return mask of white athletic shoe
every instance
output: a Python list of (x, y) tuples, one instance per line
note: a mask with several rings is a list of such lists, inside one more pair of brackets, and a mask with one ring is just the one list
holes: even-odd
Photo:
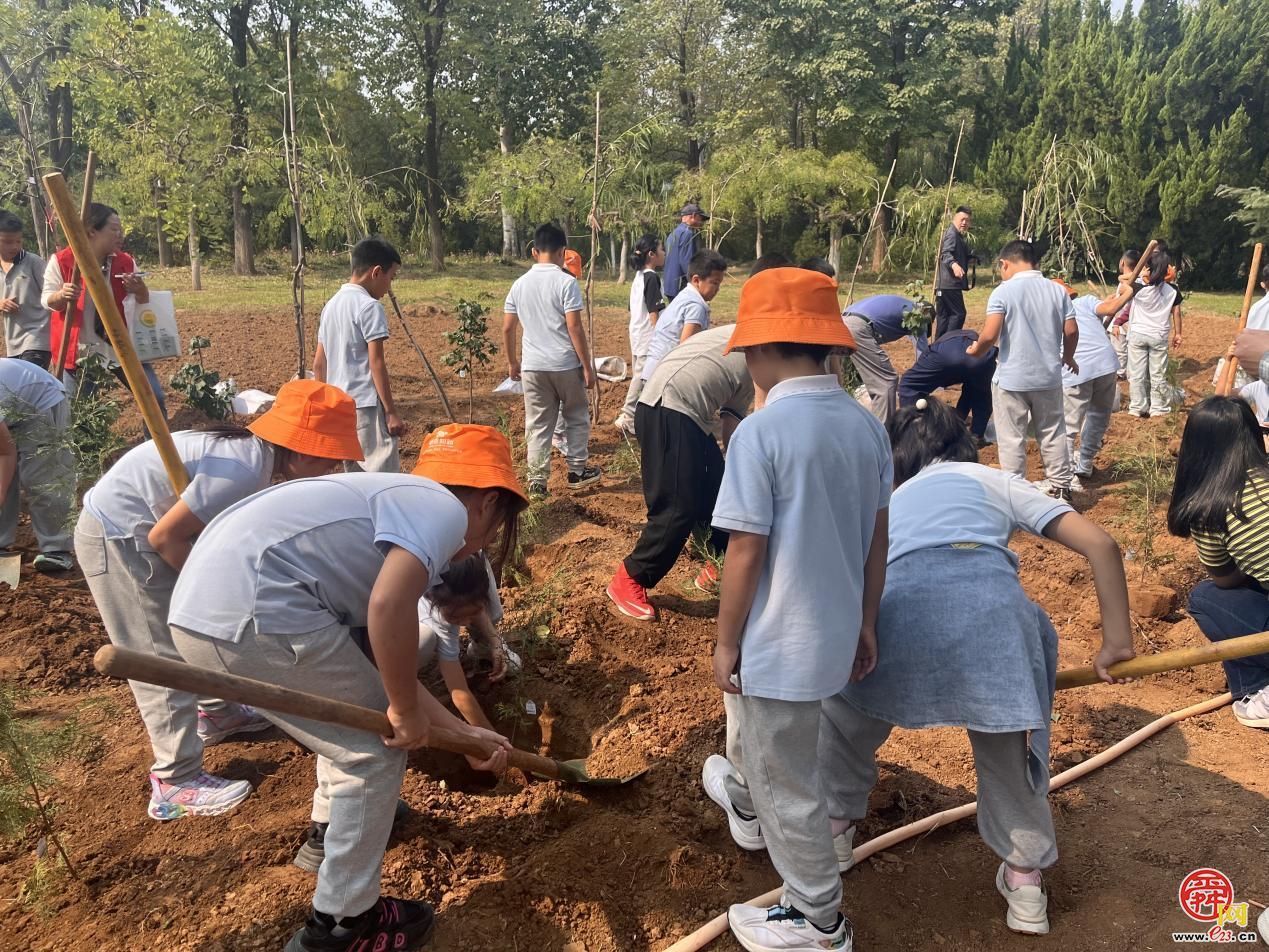
[(204, 773), (190, 781), (178, 784), (169, 784), (150, 774), (152, 793), (147, 813), (151, 818), (162, 821), (182, 818), (186, 816), (213, 816), (228, 812), (245, 800), (252, 790), (250, 783), (246, 781), (232, 781)]
[(725, 757), (718, 755), (710, 755), (705, 762), (702, 771), (702, 783), (706, 793), (726, 814), (731, 835), (736, 844), (743, 849), (751, 851), (765, 850), (765, 842), (758, 820), (754, 818), (746, 819), (739, 814), (727, 793), (724, 779), (735, 774), (731, 764)]
[(1263, 941), (1269, 945), (1269, 909), (1265, 909), (1257, 920), (1257, 929)]
[(809, 921), (795, 908), (781, 905), (766, 907), (737, 904), (728, 909), (728, 923), (735, 938), (749, 952), (823, 952), (828, 949), (837, 952), (853, 952), (853, 929), (848, 920), (840, 914), (834, 930), (826, 932)]
[(1070, 490), (1074, 493), (1081, 493), (1085, 491), (1081, 480), (1078, 474), (1074, 474), (1071, 478), (1069, 485)]
[(832, 841), (835, 853), (838, 861), (839, 871), (843, 873), (852, 868), (855, 862), (853, 852), (853, 843), (856, 833), (856, 827), (852, 825), (840, 834), (834, 836)]
[(271, 722), (249, 706), (231, 702), (223, 712), (211, 713), (200, 710), (198, 716), (197, 729), (199, 737), (205, 746), (216, 745), (237, 734), (254, 733), (266, 730), (273, 726)]
[(1046, 935), (1050, 928), (1047, 916), (1047, 894), (1042, 884), (1038, 886), (1025, 885), (1012, 889), (1006, 884), (1006, 863), (1001, 863), (996, 878), (996, 886), (999, 892), (1006, 900), (1008, 906), (1006, 920), (1009, 929), (1017, 933), (1033, 935)]
[(1237, 720), (1246, 727), (1269, 729), (1269, 686), (1254, 694), (1246, 696), (1242, 700), (1233, 702), (1233, 711)]

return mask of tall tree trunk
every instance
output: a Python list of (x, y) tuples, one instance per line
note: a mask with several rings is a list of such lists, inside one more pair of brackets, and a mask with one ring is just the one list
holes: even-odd
[(622, 230), (622, 236), (619, 265), (618, 283), (623, 284), (627, 281), (628, 273), (627, 269), (630, 252), (630, 235), (628, 231)]
[(191, 204), (188, 216), (188, 246), (190, 262), (192, 290), (202, 291), (202, 268), (197, 219), (197, 208)]
[(763, 257), (764, 232), (763, 224), (763, 218), (761, 214), (756, 214), (755, 259)]
[[(502, 230), (502, 246), (501, 257), (504, 262), (509, 262), (514, 260), (518, 257), (517, 228), (515, 219), (504, 202), (500, 200), (500, 206)], [(501, 154), (505, 156), (511, 153), (512, 143), (510, 127), (504, 122), (499, 128), (499, 144)]]
[[(888, 248), (888, 237), (893, 226), (893, 211), (889, 205), (882, 203), (879, 208), (873, 230), (872, 269), (874, 273), (880, 274), (884, 269)], [(882, 167), (888, 168), (898, 156), (900, 145), (900, 134), (896, 130), (887, 140)]]
[(688, 45), (687, 26), (685, 22), (678, 37), (677, 63), (679, 78), (680, 119), (688, 135), (686, 161), (687, 167), (691, 169), (701, 168), (702, 150), (696, 132), (696, 109), (697, 101), (695, 93), (690, 87), (688, 80)]
[(841, 276), (841, 254), (842, 224), (839, 219), (834, 219), (830, 224), (828, 260), (830, 264), (834, 269), (840, 282)]
[(437, 101), (437, 81), (440, 69), (440, 55), (444, 37), (448, 0), (434, 0), (429, 11), (426, 3), (420, 4), (421, 11), (429, 15), (423, 27), (423, 83), (424, 115), (426, 126), (424, 145), (423, 168), (426, 179), (423, 190), (425, 210), (428, 218), (429, 248), (432, 267), (437, 271), (445, 270), (444, 254), (445, 250), (442, 218), (444, 195), (440, 179), (441, 169), (439, 113)]
[(610, 275), (616, 275), (618, 270), (617, 265), (616, 237), (615, 233), (610, 232), (608, 236), (608, 245), (610, 268)]
[(248, 63), (249, 29), (249, 17), (253, 0), (238, 0), (229, 7), (228, 26), (232, 57), (230, 144), (238, 167), (231, 184), (234, 257), (234, 273), (238, 275), (255, 274), (252, 218), (252, 209), (245, 197), (245, 179), (242, 168), (249, 144), (249, 118), (245, 75)]
[(171, 246), (166, 230), (166, 209), (167, 205), (166, 196), (161, 181), (155, 179), (153, 189), (156, 223), (156, 239), (158, 258), (158, 266), (162, 269), (170, 268), (172, 261)]

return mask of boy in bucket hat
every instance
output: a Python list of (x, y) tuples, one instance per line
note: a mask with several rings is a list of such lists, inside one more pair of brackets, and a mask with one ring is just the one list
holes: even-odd
[[(173, 590), (197, 537), (215, 516), (274, 481), (320, 476), (336, 468), (342, 460), (361, 459), (355, 402), (340, 389), (312, 380), (299, 380), (283, 385), (272, 408), (246, 427), (228, 424), (174, 433), (172, 438), (190, 481), (184, 492), (176, 495), (152, 440), (130, 450), (85, 495), (75, 534), (76, 553), (111, 643), (166, 658), (178, 658), (166, 621)], [(228, 781), (203, 771), (203, 748), (237, 734), (268, 729), (269, 722), (249, 708), (132, 680), (130, 685), (153, 748), (148, 815), (157, 820), (220, 814), (237, 806), (252, 790), (246, 780)]]
[(803, 269), (779, 268), (760, 273), (744, 284), (730, 349), (742, 349), (755, 386), (768, 392), (764, 409), (741, 422), (732, 437), (713, 524), (730, 533), (712, 668), (727, 711), (727, 757), (710, 756), (703, 767), (705, 792), (725, 811), (733, 838), (744, 849), (766, 849), (785, 884), (780, 904), (769, 908), (733, 904), (728, 914), (731, 931), (747, 950), (851, 950), (852, 927), (841, 912), (841, 883), (817, 756), (822, 701), (871, 671), (876, 661), (875, 624), (884, 582), (892, 466), (887, 435), (878, 421), (825, 373), (825, 359), (835, 351), (854, 349), (854, 339), (840, 317), (834, 280)]
[(663, 279), (665, 298), (669, 302), (688, 284), (691, 264), (699, 250), (698, 246), (699, 230), (710, 217), (696, 202), (689, 202), (679, 211), (680, 223), (665, 240), (665, 261)]

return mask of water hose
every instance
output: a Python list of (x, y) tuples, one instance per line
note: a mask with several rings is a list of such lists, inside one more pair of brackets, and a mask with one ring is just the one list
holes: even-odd
[[(1126, 753), (1165, 729), (1185, 719), (1209, 713), (1231, 703), (1233, 699), (1229, 692), (1217, 697), (1165, 715), (1150, 723), (1090, 759), (1052, 777), (1050, 783), (1051, 791), (1080, 779)], [(856, 865), (878, 853), (916, 836), (931, 832), (939, 827), (973, 816), (977, 811), (977, 801), (942, 811), (881, 835), (855, 848), (854, 855)], [(728, 915), (724, 912), (667, 948), (664, 952), (698, 952), (724, 933), (728, 927)], [(783, 890), (781, 886), (751, 900), (747, 904), (763, 907), (777, 903)]]

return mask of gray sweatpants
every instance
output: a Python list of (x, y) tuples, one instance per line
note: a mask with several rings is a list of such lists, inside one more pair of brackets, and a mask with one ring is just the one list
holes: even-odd
[[(1112, 416), (1118, 391), (1117, 375), (1114, 371), (1075, 386), (1063, 390), (1065, 423), (1069, 457), (1076, 473), (1088, 474), (1092, 472), (1094, 459), (1101, 447)], [(1077, 437), (1079, 441), (1079, 453), (1075, 452)]]
[(1034, 425), (1046, 478), (1056, 487), (1070, 487), (1072, 471), (1067, 442), (1062, 387), (1031, 391), (1010, 391), (993, 384), (993, 419), (996, 429), (1000, 467), (1004, 471), (1026, 478), (1026, 447), (1028, 424)]
[(1127, 374), (1129, 385), (1131, 413), (1144, 413), (1163, 414), (1171, 411), (1172, 403), (1167, 374), (1169, 354), (1169, 337), (1154, 338), (1129, 333), (1127, 349)]
[(64, 398), (61, 403), (45, 411), (12, 416), (8, 423), (17, 451), (17, 471), (0, 508), (0, 549), (7, 549), (14, 544), (21, 503), (21, 493), (25, 493), (33, 530), (42, 553), (69, 552), (71, 548), (70, 516), (76, 493), (76, 477), (74, 457), (66, 433), (70, 417), (70, 401)]
[[(112, 644), (162, 658), (182, 660), (172, 641), (167, 617), (177, 574), (156, 552), (139, 549), (135, 539), (106, 539), (102, 523), (87, 510), (81, 512), (75, 531), (75, 550), (83, 573)], [(164, 782), (175, 783), (195, 779), (203, 770), (203, 745), (197, 733), (199, 708), (212, 713), (225, 710), (224, 701), (199, 697), (140, 681), (128, 681), (149, 737), (155, 759), (150, 771)]]
[(589, 408), (582, 367), (566, 371), (523, 371), (521, 376), (525, 408), (529, 482), (545, 482), (549, 473), (551, 438), (561, 413), (564, 421), (567, 465), (570, 473), (581, 473), (587, 465), (590, 430)]
[[(313, 819), (329, 823), (324, 841), (325, 851), (312, 904), (318, 911), (337, 917), (355, 916), (369, 909), (380, 897), (381, 868), (406, 767), (406, 751), (389, 748), (373, 733), (262, 710), (261, 714), (317, 755), (318, 788), (314, 795)], [(238, 674), (384, 711), (388, 701), (378, 671), (357, 645), (346, 626), (336, 624), (304, 635), (259, 633), (249, 624), (238, 643), (213, 639), (174, 626), (171, 633), (177, 650), (186, 661), (209, 669)]]
[[(1044, 869), (1056, 864), (1058, 854), (1051, 811), (1047, 800), (1048, 784), (1047, 764), (1043, 782), (1033, 789), (1029, 778), (1027, 736), (1026, 732), (992, 733), (968, 731), (977, 774), (978, 824), (983, 841), (1004, 861), (1021, 870)], [(889, 723), (861, 713), (838, 695), (821, 703), (823, 717), (819, 737), (819, 762), (823, 765), (824, 783), (831, 818), (855, 821), (866, 817), (868, 798), (878, 779), (876, 753), (893, 729)]]
[(347, 472), (367, 472), (400, 473), (399, 441), (388, 432), (386, 417), (382, 404), (371, 407), (358, 407), (356, 413), (358, 438), (365, 458), (362, 462), (346, 462), (344, 467)]
[(641, 377), (647, 359), (646, 355), (633, 357), (632, 375), (621, 413), (629, 419), (633, 421), (639, 398), (646, 382)]
[(784, 881), (784, 902), (795, 907), (815, 924), (827, 929), (836, 923), (842, 900), (841, 878), (832, 842), (828, 808), (817, 755), (821, 720), (821, 703), (776, 700), (751, 696), (724, 694), (727, 723), (727, 757), (741, 778), (727, 777), (726, 790), (734, 806), (744, 813), (758, 817), (769, 857)]
[(898, 375), (890, 359), (874, 336), (871, 325), (858, 315), (846, 314), (843, 320), (857, 343), (857, 349), (849, 356), (870, 398), (872, 412), (884, 426), (888, 423), (897, 405), (898, 395)]

